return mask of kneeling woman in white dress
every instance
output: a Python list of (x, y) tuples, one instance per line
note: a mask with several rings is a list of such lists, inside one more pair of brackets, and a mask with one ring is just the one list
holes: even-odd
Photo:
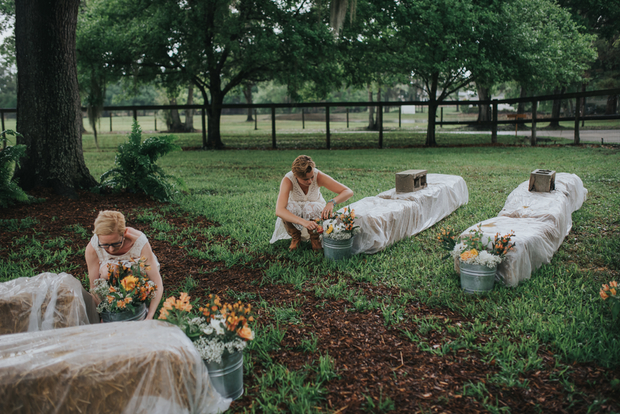
[[(325, 219), (329, 218), (335, 209), (336, 205), (344, 202), (353, 196), (353, 191), (316, 168), (315, 164), (309, 156), (301, 155), (294, 160), (292, 170), (286, 174), (282, 180), (276, 206), (276, 213), (278, 217), (273, 235), (269, 243), (273, 243), (278, 240), (292, 238), (289, 250), (297, 249), (301, 240), (311, 240), (313, 250), (322, 250), (320, 235), (314, 231), (319, 227), (315, 220), (320, 218)], [(324, 187), (338, 195), (326, 203), (320, 191), (320, 187)]]
[[(94, 281), (99, 278), (108, 279), (108, 263), (123, 260), (137, 259), (144, 257), (149, 268), (146, 272), (149, 279), (157, 285), (155, 297), (150, 303), (146, 319), (153, 319), (157, 308), (163, 295), (163, 284), (159, 271), (160, 265), (145, 234), (131, 227), (126, 227), (125, 217), (122, 213), (115, 211), (101, 211), (94, 223), (94, 234), (86, 248), (85, 252), (91, 291), (94, 286)], [(100, 302), (93, 296), (96, 305)]]

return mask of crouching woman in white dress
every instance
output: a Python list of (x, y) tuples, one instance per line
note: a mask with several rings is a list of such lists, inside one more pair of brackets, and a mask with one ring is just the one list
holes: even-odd
[[(297, 248), (302, 240), (310, 239), (313, 251), (322, 249), (319, 233), (315, 232), (319, 227), (315, 220), (320, 218), (325, 219), (329, 218), (335, 209), (336, 205), (344, 202), (353, 196), (353, 191), (316, 168), (315, 164), (309, 156), (301, 155), (293, 162), (291, 171), (287, 173), (282, 180), (276, 206), (276, 213), (278, 217), (270, 244), (278, 240), (292, 238), (289, 249), (293, 250)], [(337, 195), (326, 203), (320, 191), (321, 186), (326, 188)]]

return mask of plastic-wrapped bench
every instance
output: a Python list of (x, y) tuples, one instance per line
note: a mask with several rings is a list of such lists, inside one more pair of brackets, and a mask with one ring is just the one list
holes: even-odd
[(190, 414), (224, 412), (232, 400), (223, 398), (211, 385), (207, 369), (194, 345), (179, 328), (166, 322), (149, 320), (140, 322), (121, 322), (73, 327), (43, 331), (5, 335), (0, 342), (0, 413), (18, 412), (23, 414), (62, 413)]
[(382, 250), (395, 242), (419, 233), (435, 224), (469, 201), (467, 186), (463, 178), (455, 175), (435, 174), (427, 174), (427, 187), (417, 191), (406, 193), (397, 193), (395, 188), (381, 193), (376, 196), (364, 198), (348, 206), (355, 211), (357, 225), (361, 226), (361, 232), (355, 236), (352, 252), (372, 254)]
[[(534, 271), (544, 264), (548, 264), (559, 247), (572, 228), (572, 213), (581, 207), (587, 196), (587, 191), (584, 187), (581, 179), (576, 174), (558, 173), (555, 178), (555, 190), (548, 192), (532, 192), (528, 191), (529, 181), (522, 183), (509, 195), (503, 208), (497, 217), (488, 219), (472, 226), (460, 234), (464, 236), (480, 225), (484, 235), (493, 239), (496, 233), (506, 234), (513, 230), (515, 235), (512, 239), (515, 243), (515, 247), (509, 251), (505, 260), (498, 266), (496, 278), (508, 286), (516, 286), (519, 282), (529, 279)], [(459, 265), (457, 260), (454, 265)]]

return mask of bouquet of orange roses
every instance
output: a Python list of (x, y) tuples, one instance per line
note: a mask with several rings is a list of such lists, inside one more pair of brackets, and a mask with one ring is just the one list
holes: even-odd
[(241, 351), (247, 346), (247, 342), (254, 339), (254, 333), (248, 325), (255, 319), (250, 305), (244, 305), (240, 302), (230, 304), (221, 302), (217, 295), (209, 295), (205, 304), (201, 306), (197, 300), (190, 301), (190, 297), (184, 292), (177, 298), (173, 296), (168, 298), (164, 303), (158, 319), (177, 325), (189, 337), (205, 361), (221, 363), (223, 356)]
[(148, 279), (145, 272), (150, 269), (146, 264), (146, 258), (142, 257), (137, 260), (128, 260), (112, 262), (107, 263), (108, 273), (108, 279), (96, 279), (92, 291), (101, 301), (96, 309), (100, 313), (108, 312), (113, 313), (122, 312), (128, 310), (135, 311), (138, 306), (154, 298), (157, 287), (155, 283)]

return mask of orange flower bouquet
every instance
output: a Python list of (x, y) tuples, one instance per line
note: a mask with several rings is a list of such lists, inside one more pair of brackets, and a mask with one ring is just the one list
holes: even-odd
[(470, 234), (460, 238), (458, 243), (455, 243), (451, 255), (456, 258), (465, 263), (485, 266), (489, 268), (494, 268), (502, 262), (508, 253), (515, 245), (515, 243), (510, 243), (511, 239), (514, 235), (512, 231), (508, 234), (503, 236), (497, 233), (494, 238), (488, 237), (484, 240), (484, 235), (479, 225), (476, 229), (470, 230)]
[(155, 283), (148, 279), (146, 272), (149, 268), (146, 263), (146, 258), (142, 257), (137, 260), (118, 261), (107, 263), (108, 272), (107, 279), (100, 278), (94, 281), (95, 285), (91, 292), (101, 300), (97, 308), (98, 313), (118, 313), (126, 311), (135, 311), (140, 305), (149, 301), (154, 298), (157, 287)]
[(620, 296), (618, 293), (618, 284), (616, 281), (612, 281), (607, 284), (603, 284), (601, 289), (599, 293), (603, 300), (611, 299), (609, 301), (613, 319), (617, 320), (620, 313)]
[(173, 296), (168, 298), (164, 303), (158, 318), (176, 325), (190, 338), (201, 355), (202, 359), (208, 362), (221, 363), (223, 356), (237, 352), (241, 352), (247, 346), (247, 342), (254, 339), (254, 333), (249, 325), (255, 319), (250, 305), (244, 305), (240, 302), (230, 304), (221, 302), (217, 295), (209, 295), (205, 304), (201, 306), (197, 300), (190, 301), (190, 297), (184, 292), (177, 298)]

